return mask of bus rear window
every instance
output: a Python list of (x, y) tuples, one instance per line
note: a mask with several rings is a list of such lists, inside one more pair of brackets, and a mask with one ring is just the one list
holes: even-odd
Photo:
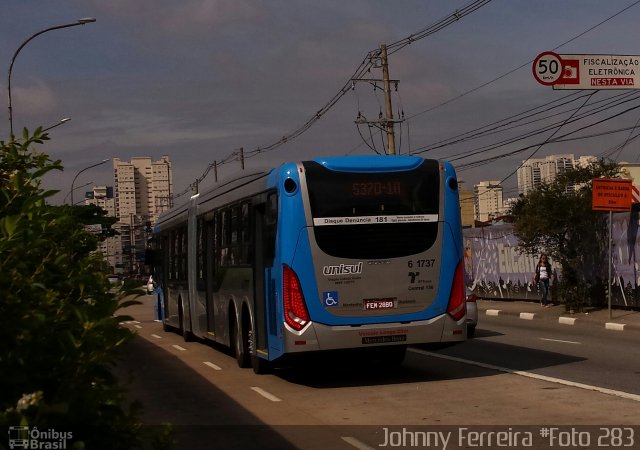
[(315, 162), (304, 162), (308, 193), (317, 245), (326, 253), (335, 257), (372, 259), (398, 257), (423, 252), (432, 246), (437, 236), (439, 207), (440, 175), (438, 161), (426, 160), (417, 169), (409, 171), (381, 172), (338, 172), (330, 170)]

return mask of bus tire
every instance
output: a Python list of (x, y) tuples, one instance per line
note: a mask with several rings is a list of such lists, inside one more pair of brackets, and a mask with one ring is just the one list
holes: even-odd
[(272, 369), (271, 363), (267, 360), (259, 357), (256, 355), (251, 355), (251, 365), (253, 369), (254, 373), (259, 375), (271, 373)]
[(255, 346), (255, 333), (252, 329), (249, 336), (249, 348), (251, 356), (251, 365), (254, 373), (259, 374), (266, 374), (271, 372), (272, 367), (270, 361), (259, 357), (256, 353)]
[(248, 348), (248, 335), (242, 328), (238, 320), (234, 320), (232, 323), (232, 328), (233, 349), (239, 368), (245, 368), (249, 367), (251, 363)]

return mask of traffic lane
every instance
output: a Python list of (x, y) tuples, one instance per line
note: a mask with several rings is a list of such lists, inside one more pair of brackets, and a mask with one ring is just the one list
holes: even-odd
[(516, 370), (527, 370), (535, 373), (632, 393), (640, 395), (640, 350), (636, 333), (623, 333), (586, 325), (563, 325), (546, 321), (524, 320), (514, 317), (483, 317), (475, 338), (456, 348), (449, 349), (447, 354), (477, 360), (481, 362), (510, 368)]
[[(177, 333), (163, 333), (161, 324), (148, 320), (138, 325), (140, 336), (175, 356), (260, 420), (275, 429), (287, 425), (324, 425), (323, 429), (331, 426), (364, 425), (436, 425), (481, 424), (492, 425), (574, 424), (577, 417), (585, 424), (609, 424), (614, 416), (614, 423), (635, 423), (640, 415), (640, 404), (611, 396), (518, 376), (410, 351), (404, 364), (396, 371), (385, 368), (346, 367), (335, 363), (320, 369), (302, 366), (295, 370), (277, 371), (273, 375), (257, 376), (250, 370), (238, 368), (233, 357), (198, 342), (184, 343)], [(251, 388), (258, 387), (281, 401), (275, 402), (264, 398)], [(202, 363), (211, 362), (221, 368), (215, 371)], [(150, 309), (141, 307), (140, 318), (144, 317)], [(285, 435), (290, 442), (298, 442), (296, 436)], [(619, 411), (625, 411), (633, 420), (620, 416)], [(313, 435), (310, 431), (301, 441), (305, 443)], [(175, 344), (186, 350), (177, 350)]]
[[(256, 403), (263, 403), (262, 407), (255, 404), (249, 409), (241, 405), (216, 385), (211, 376), (209, 380), (184, 361), (183, 350), (173, 356), (168, 348), (163, 348), (138, 336), (128, 343), (121, 360), (116, 369), (116, 373), (127, 386), (130, 400), (142, 402), (144, 427), (159, 433), (163, 423), (172, 423), (176, 444), (173, 448), (180, 450), (208, 450), (212, 448), (231, 448), (252, 450), (256, 448), (277, 450), (284, 449), (324, 450), (329, 447), (344, 450), (353, 448), (341, 438), (341, 433), (329, 427), (314, 426), (305, 421), (305, 425), (287, 426), (273, 426), (265, 423), (249, 410), (252, 409), (262, 414), (269, 408), (269, 400), (256, 396)], [(271, 411), (274, 417), (282, 416), (276, 411)], [(208, 347), (193, 342), (194, 346)]]

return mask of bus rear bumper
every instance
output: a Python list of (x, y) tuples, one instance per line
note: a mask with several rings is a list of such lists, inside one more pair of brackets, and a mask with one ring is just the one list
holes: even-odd
[(378, 346), (397, 345), (414, 345), (435, 343), (460, 342), (466, 340), (466, 317), (456, 322), (447, 313), (429, 320), (398, 323), (331, 326), (312, 322), (300, 332), (287, 329), (285, 343), (286, 353), (307, 352), (331, 350), (350, 348), (366, 348)]

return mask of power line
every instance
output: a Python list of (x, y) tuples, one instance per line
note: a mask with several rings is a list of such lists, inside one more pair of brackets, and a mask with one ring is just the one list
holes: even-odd
[[(300, 127), (277, 141), (265, 146), (260, 147), (245, 153), (245, 159), (251, 158), (274, 150), (287, 143), (293, 140), (305, 132), (333, 107), (351, 88), (352, 82), (351, 80), (361, 78), (374, 66), (374, 61), (380, 57), (380, 49), (369, 51), (365, 58), (356, 69), (353, 74), (337, 93), (322, 107)], [(394, 52), (398, 51), (405, 46), (424, 38), (456, 22), (466, 15), (470, 14), (490, 2), (492, 0), (475, 0), (448, 15), (444, 18), (430, 26), (401, 40), (391, 44), (388, 48), (392, 48)], [(192, 189), (193, 185), (203, 181), (210, 170), (213, 163), (208, 165), (204, 174), (197, 179), (195, 183), (189, 186), (179, 194), (174, 197), (174, 199), (186, 194)], [(224, 159), (225, 163), (230, 157), (228, 156)]]
[[(534, 59), (532, 59), (524, 63), (491, 80), (481, 84), (452, 98), (447, 100), (427, 109), (407, 117), (407, 121), (416, 117), (427, 113), (444, 106), (479, 90), (500, 80), (525, 67), (529, 66), (533, 63)], [(637, 0), (628, 6), (610, 16), (593, 26), (557, 46), (552, 49), (554, 51), (574, 41), (588, 33), (640, 3), (640, 0)]]

